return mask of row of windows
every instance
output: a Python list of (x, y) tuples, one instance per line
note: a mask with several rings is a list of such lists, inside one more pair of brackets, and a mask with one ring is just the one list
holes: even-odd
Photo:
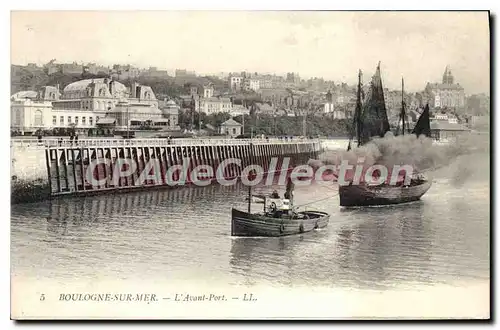
[[(78, 126), (80, 123), (79, 121), (80, 119), (79, 115), (74, 117), (74, 122), (72, 122), (72, 116), (68, 116), (67, 119), (67, 123), (69, 124), (73, 123)], [(64, 126), (65, 123), (64, 116), (60, 116), (59, 119), (59, 125)], [(87, 123), (86, 117), (82, 116), (81, 118), (81, 124), (85, 126)], [(57, 125), (57, 116), (53, 116), (52, 124), (55, 126)], [(93, 117), (88, 117), (88, 125), (92, 126), (93, 124)], [(96, 116), (96, 120), (100, 119)]]
[[(80, 119), (79, 115), (74, 117), (74, 122), (72, 122), (72, 116), (68, 116), (67, 119), (67, 123), (69, 124), (73, 123), (77, 125), (79, 125), (80, 123)], [(35, 122), (37, 122), (37, 125), (42, 125), (42, 117), (40, 116), (35, 116)], [(64, 116), (60, 116), (59, 119), (59, 124), (63, 126), (64, 126), (65, 123)], [(87, 117), (82, 116), (84, 117), (81, 117), (81, 123), (84, 127), (87, 123)], [(93, 117), (88, 117), (88, 125), (92, 126), (94, 122), (93, 121)], [(54, 126), (57, 125), (57, 116), (53, 116), (52, 123)], [(176, 118), (173, 118), (173, 123), (175, 126), (176, 122)], [(96, 121), (98, 121), (100, 116), (96, 116)], [(148, 117), (149, 119), (149, 116), (142, 116), (144, 117)], [(169, 118), (167, 121), (169, 122)]]
[(114, 103), (109, 101), (97, 101), (94, 105), (93, 101), (89, 100), (88, 101), (84, 100), (85, 101), (77, 102), (60, 102), (54, 103), (54, 108), (57, 109), (84, 109), (91, 110), (94, 108), (102, 110), (106, 110), (111, 108), (114, 107)]

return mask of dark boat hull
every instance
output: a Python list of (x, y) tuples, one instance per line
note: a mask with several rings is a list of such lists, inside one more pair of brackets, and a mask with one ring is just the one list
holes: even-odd
[(411, 202), (419, 200), (429, 189), (431, 185), (431, 181), (423, 181), (422, 183), (406, 187), (402, 186), (370, 186), (361, 184), (359, 185), (339, 186), (340, 206), (346, 207), (367, 206), (376, 206), (398, 204)]
[(276, 237), (299, 234), (305, 233), (317, 229), (326, 227), (329, 221), (330, 215), (326, 213), (317, 211), (310, 211), (298, 212), (302, 215), (306, 214), (309, 218), (296, 219), (284, 218), (277, 218), (261, 214), (252, 214), (234, 209), (232, 209), (231, 236), (258, 237)]

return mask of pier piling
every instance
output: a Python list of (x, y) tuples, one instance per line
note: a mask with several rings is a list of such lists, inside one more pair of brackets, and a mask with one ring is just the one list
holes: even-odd
[[(48, 194), (47, 198), (63, 195), (95, 193), (105, 191), (122, 191), (160, 186), (170, 186), (179, 181), (181, 172), (177, 167), (174, 172), (173, 165), (185, 166), (184, 161), (189, 160), (185, 183), (192, 183), (191, 178), (198, 179), (190, 174), (198, 165), (209, 165), (213, 170), (212, 178), (199, 179), (215, 181), (218, 167), (223, 161), (231, 158), (240, 160), (240, 165), (230, 164), (224, 168), (223, 175), (225, 179), (240, 178), (244, 168), (253, 164), (261, 166), (265, 176), (273, 170), (277, 173), (300, 164), (304, 164), (311, 158), (316, 158), (321, 150), (321, 142), (313, 140), (302, 140), (292, 141), (255, 139), (251, 140), (187, 140), (175, 142), (171, 144), (162, 139), (150, 140), (132, 140), (80, 140), (78, 145), (67, 145), (49, 144), (36, 148), (42, 148), (42, 163), (45, 168), (44, 182), (46, 182)], [(277, 159), (277, 163), (271, 169), (270, 164), (272, 159)], [(285, 156), (290, 158), (288, 165), (283, 163)]]

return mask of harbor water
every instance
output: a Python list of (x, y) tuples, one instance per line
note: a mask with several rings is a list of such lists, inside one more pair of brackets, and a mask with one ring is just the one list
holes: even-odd
[[(396, 288), (433, 287), (443, 285), (461, 287), (478, 283), (489, 284), (490, 268), (490, 219), (489, 158), (482, 158), (465, 180), (458, 181), (450, 175), (453, 165), (435, 172), (431, 189), (416, 203), (374, 208), (340, 209), (336, 183), (318, 183), (295, 188), (295, 204), (303, 204), (318, 201), (306, 207), (331, 213), (329, 226), (325, 230), (281, 238), (234, 238), (230, 236), (231, 207), (246, 209), (247, 190), (243, 185), (197, 187), (94, 196), (82, 198), (66, 198), (12, 206), (11, 229), (11, 278), (64, 283), (76, 280), (95, 282), (124, 280), (133, 282), (152, 281), (220, 283), (229, 286), (263, 286), (271, 288), (322, 287), (390, 292)], [(256, 187), (255, 192), (269, 193), (274, 189), (284, 192), (284, 187)], [(253, 211), (262, 208), (262, 204), (253, 204)]]

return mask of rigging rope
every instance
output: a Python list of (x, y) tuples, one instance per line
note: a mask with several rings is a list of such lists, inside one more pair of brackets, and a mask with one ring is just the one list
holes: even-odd
[(338, 194), (337, 192), (337, 194), (330, 196), (327, 197), (322, 199), (310, 202), (295, 206), (292, 208), (297, 208), (305, 206), (319, 202), (324, 200), (331, 199), (333, 197), (337, 196)]

